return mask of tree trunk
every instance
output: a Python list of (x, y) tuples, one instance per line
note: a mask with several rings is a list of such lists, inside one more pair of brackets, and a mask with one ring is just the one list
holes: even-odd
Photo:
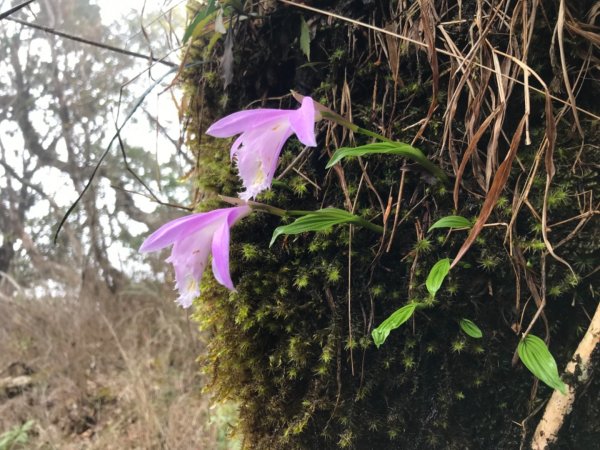
[[(232, 230), (231, 265), (237, 292), (228, 294), (206, 274), (195, 317), (202, 327), (215, 332), (203, 361), (219, 397), (238, 401), (245, 448), (294, 449), (380, 448), (425, 449), (515, 449), (529, 445), (540, 404), (553, 393), (520, 364), (510, 364), (523, 331), (544, 337), (560, 367), (578, 346), (578, 329), (590, 323), (587, 314), (598, 302), (588, 294), (598, 279), (598, 235), (593, 226), (598, 214), (594, 162), (598, 156), (598, 87), (589, 64), (597, 59), (595, 28), (582, 24), (593, 10), (590, 2), (575, 2), (561, 13), (560, 2), (485, 3), (465, 0), (459, 4), (437, 1), (402, 2), (344, 0), (325, 2), (295, 4), (277, 1), (271, 10), (249, 5), (248, 20), (231, 20), (234, 81), (225, 89), (220, 83), (218, 61), (228, 45), (216, 45), (214, 55), (205, 55), (211, 32), (194, 40), (187, 59), (186, 79), (189, 92), (190, 130), (197, 138), (190, 142), (198, 157), (197, 178), (206, 195), (202, 208), (215, 207), (214, 194), (234, 195), (241, 190), (229, 161), (229, 142), (204, 136), (208, 124), (232, 112), (255, 107), (297, 108), (289, 89), (308, 95), (363, 128), (419, 148), (453, 180), (447, 186), (437, 181), (417, 164), (392, 155), (373, 155), (346, 160), (327, 171), (325, 165), (336, 148), (366, 144), (372, 140), (322, 119), (317, 125), (318, 146), (305, 152), (295, 139), (288, 141), (279, 163), (280, 182), (258, 200), (283, 209), (314, 210), (328, 206), (349, 209), (386, 229), (384, 236), (360, 227), (338, 226), (330, 232), (289, 236), (268, 247), (273, 229), (282, 224), (281, 219), (255, 212)], [(370, 333), (392, 313), (413, 300), (428, 305), (390, 335), (380, 348), (375, 347)], [(431, 302), (426, 286), (427, 274), (438, 260), (455, 257), (462, 248), (467, 250)], [(598, 425), (574, 413), (571, 432), (560, 444), (581, 449), (598, 431)], [(439, 218), (451, 215), (480, 219), (480, 231), (468, 241), (466, 231), (427, 230)], [(461, 332), (460, 320), (469, 318), (483, 330), (483, 339), (474, 339)], [(304, 53), (301, 28), (310, 28), (310, 62)], [(592, 379), (584, 396), (597, 399), (600, 384)], [(557, 27), (564, 39), (559, 50)], [(579, 122), (586, 140), (576, 130)]]

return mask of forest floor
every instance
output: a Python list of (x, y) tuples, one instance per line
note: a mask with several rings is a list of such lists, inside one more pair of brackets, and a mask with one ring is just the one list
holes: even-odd
[(227, 438), (228, 429), (235, 420), (235, 409), (230, 405), (211, 406), (209, 399), (201, 393), (203, 378), (198, 372), (197, 357), (201, 352), (202, 338), (188, 317), (189, 313), (168, 300), (174, 295), (159, 285), (151, 287), (130, 287), (117, 295), (96, 292), (77, 299), (54, 298), (38, 300), (24, 298), (0, 299), (0, 450), (13, 449), (232, 449), (237, 445)]

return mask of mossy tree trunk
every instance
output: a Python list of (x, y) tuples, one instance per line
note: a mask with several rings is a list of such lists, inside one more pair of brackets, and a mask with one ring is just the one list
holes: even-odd
[[(269, 249), (270, 235), (281, 219), (256, 212), (233, 229), (231, 257), (237, 292), (227, 292), (210, 280), (204, 282), (202, 297), (195, 303), (198, 323), (214, 334), (203, 362), (218, 395), (238, 401), (245, 447), (261, 449), (410, 448), (526, 448), (550, 390), (513, 359), (519, 339), (531, 322), (540, 303), (547, 304), (530, 331), (546, 340), (561, 369), (576, 348), (597, 306), (598, 256), (597, 212), (598, 116), (598, 43), (591, 2), (577, 1), (561, 12), (560, 2), (461, 2), (460, 6), (443, 2), (331, 1), (318, 3), (320, 8), (363, 23), (358, 25), (313, 11), (276, 2), (266, 8), (246, 6), (244, 16), (233, 13), (229, 38), (207, 53), (208, 38), (197, 38), (187, 57), (185, 77), (189, 96), (190, 144), (198, 154), (197, 180), (204, 195), (201, 209), (216, 205), (215, 194), (234, 195), (239, 190), (227, 143), (202, 135), (212, 121), (234, 111), (261, 106), (296, 108), (288, 90), (298, 90), (360, 125), (399, 141), (412, 142), (452, 178), (449, 186), (437, 182), (415, 164), (389, 155), (350, 160), (328, 171), (324, 166), (335, 148), (370, 142), (326, 121), (317, 123), (319, 145), (296, 160), (303, 146), (290, 139), (279, 164), (280, 173), (293, 162), (295, 166), (258, 200), (284, 209), (313, 210), (328, 206), (350, 209), (386, 228), (384, 237), (369, 230), (340, 225), (329, 232), (286, 237)], [(508, 178), (481, 233), (451, 273), (430, 308), (419, 311), (404, 327), (393, 331), (383, 347), (376, 349), (370, 336), (371, 330), (408, 301), (428, 301), (424, 278), (437, 259), (455, 257), (468, 232), (426, 231), (436, 219), (455, 213), (472, 219), (480, 215), (485, 197), (493, 194), (498, 167), (510, 150), (510, 142), (524, 114), (528, 119)], [(592, 375), (559, 440), (563, 448), (595, 448), (600, 431), (597, 401), (600, 384)], [(478, 341), (463, 334), (458, 323), (463, 317), (474, 321), (485, 333)], [(310, 62), (300, 48), (302, 19), (311, 30)], [(220, 55), (231, 50), (234, 64), (218, 64)], [(221, 70), (232, 71), (232, 82), (224, 89)], [(548, 102), (544, 87), (524, 64), (544, 80), (553, 99)], [(568, 104), (570, 88), (579, 108), (576, 116)], [(531, 89), (523, 88), (524, 71)]]

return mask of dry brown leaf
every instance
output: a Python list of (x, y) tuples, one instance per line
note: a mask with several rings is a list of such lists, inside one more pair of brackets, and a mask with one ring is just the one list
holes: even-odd
[(413, 140), (413, 144), (421, 137), (431, 118), (437, 106), (437, 99), (439, 87), (439, 69), (436, 49), (435, 44), (435, 35), (436, 25), (434, 21), (438, 20), (435, 8), (430, 0), (420, 0), (421, 12), (421, 22), (424, 36), (427, 47), (427, 51), (428, 57), (432, 71), (432, 99), (427, 114)]
[(584, 138), (584, 133), (580, 123), (578, 112), (576, 107), (576, 103), (568, 73), (566, 62), (564, 46), (564, 40), (565, 10), (566, 8), (564, 0), (560, 1), (556, 30), (559, 47), (561, 66), (565, 88), (568, 95), (569, 102), (577, 129), (581, 137)]
[(494, 208), (499, 197), (508, 179), (515, 156), (520, 143), (524, 128), (526, 116), (523, 116), (512, 138), (509, 150), (502, 164), (500, 165), (485, 199), (479, 216), (465, 241), (458, 252), (451, 265), (451, 269), (456, 265), (468, 250), (478, 236)]
[(463, 174), (467, 164), (476, 149), (478, 143), (482, 136), (501, 109), (502, 105), (499, 105), (484, 121), (480, 126), (470, 142), (469, 145), (464, 153), (461, 163), (456, 173), (456, 177), (453, 195), (455, 208), (458, 209), (458, 200), (459, 190)]

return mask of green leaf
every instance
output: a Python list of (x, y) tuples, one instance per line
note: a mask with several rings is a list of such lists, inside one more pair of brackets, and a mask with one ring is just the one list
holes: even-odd
[(310, 44), (311, 40), (310, 33), (308, 26), (303, 16), (301, 16), (300, 32), (300, 36), (299, 40), (300, 44), (300, 48), (307, 58), (308, 61), (310, 61)]
[(325, 230), (335, 225), (345, 223), (361, 224), (362, 219), (344, 210), (333, 208), (326, 208), (312, 212), (300, 217), (290, 224), (277, 227), (274, 231), (270, 244), (271, 247), (278, 236), (284, 234), (288, 235), (293, 234), (297, 234), (310, 231), (320, 231)]
[(227, 0), (223, 2), (222, 1), (223, 6), (231, 6), (234, 10), (240, 14), (245, 14), (244, 12), (244, 8), (243, 1), (241, 0)]
[(346, 157), (355, 156), (355, 157), (374, 154), (388, 154), (399, 155), (417, 162), (428, 171), (442, 181), (446, 181), (447, 177), (443, 171), (429, 160), (419, 149), (415, 148), (408, 144), (400, 142), (376, 142), (362, 146), (353, 148), (346, 147), (338, 149), (333, 155), (327, 164), (326, 169), (331, 167)]
[(11, 429), (1, 434), (0, 435), (0, 450), (9, 450), (15, 448), (17, 444), (27, 444), (29, 439), (29, 433), (31, 429), (34, 424), (34, 420), (30, 420), (22, 425), (18, 425)]
[(529, 334), (518, 343), (518, 354), (521, 360), (528, 369), (539, 379), (552, 388), (557, 390), (566, 396), (566, 386), (560, 378), (556, 362), (543, 340), (536, 336)]
[(482, 338), (483, 334), (481, 330), (475, 323), (468, 319), (462, 318), (459, 323), (460, 327), (464, 333), (473, 338), (477, 339)]
[(210, 0), (206, 8), (199, 10), (192, 21), (185, 30), (183, 38), (183, 42), (184, 44), (194, 35), (198, 34), (203, 29), (206, 24), (205, 20), (210, 15), (215, 12), (217, 8), (216, 4), (216, 0)]
[(429, 293), (434, 296), (441, 286), (450, 269), (450, 259), (446, 258), (439, 261), (434, 265), (429, 274), (426, 281), (426, 286)]
[(467, 219), (461, 216), (452, 215), (448, 216), (442, 218), (437, 221), (429, 228), (428, 232), (434, 229), (439, 228), (469, 228), (472, 226), (471, 222)]
[(412, 303), (402, 307), (391, 314), (388, 318), (372, 331), (372, 335), (375, 345), (379, 348), (387, 338), (391, 331), (399, 327), (409, 319), (413, 314), (417, 306), (417, 303)]

